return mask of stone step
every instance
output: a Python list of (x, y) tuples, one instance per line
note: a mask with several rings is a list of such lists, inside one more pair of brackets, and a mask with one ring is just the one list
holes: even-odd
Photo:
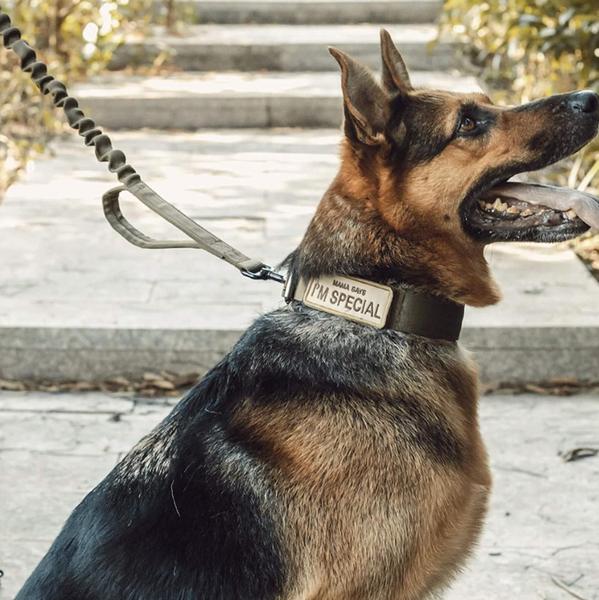
[[(100, 125), (113, 129), (137, 129), (148, 127), (159, 129), (181, 129), (192, 130), (207, 127), (338, 127), (342, 119), (340, 81), (339, 73), (272, 73), (220, 73), (174, 74), (163, 77), (132, 77), (115, 73), (75, 87), (71, 92), (79, 99), (82, 106)], [(415, 72), (412, 78), (415, 85), (460, 91), (480, 90), (475, 78), (437, 72)]]
[(326, 24), (387, 23), (426, 23), (435, 21), (442, 6), (441, 0), (269, 0), (189, 0), (185, 5), (190, 7), (199, 23), (230, 24), (256, 23), (267, 24), (273, 23), (288, 24)]
[[(117, 181), (75, 135), (53, 144), (53, 157), (35, 161), (24, 180), (10, 188), (0, 211), (0, 378), (57, 380), (104, 379), (118, 375), (140, 377), (144, 372), (165, 370), (182, 373), (207, 370), (228, 350), (246, 326), (260, 313), (280, 304), (281, 285), (270, 282), (253, 282), (240, 276), (235, 269), (207, 254), (193, 249), (150, 251), (133, 247), (116, 235), (103, 219), (100, 196)], [(119, 131), (111, 138), (150, 185), (195, 219), (249, 255), (275, 265), (297, 245), (319, 199), (338, 169), (338, 130), (213, 130), (193, 133)], [(467, 310), (462, 343), (476, 354), (485, 381), (533, 381), (565, 376), (596, 380), (599, 372), (599, 312), (597, 308), (597, 284), (571, 250), (547, 246), (497, 244), (488, 249), (488, 259), (504, 293), (504, 301), (492, 308)], [(123, 198), (123, 211), (138, 228), (150, 235), (172, 237), (171, 229), (138, 203)]]
[[(260, 70), (281, 71), (332, 71), (337, 69), (337, 64), (327, 51), (328, 46), (336, 46), (374, 68), (380, 68), (379, 30), (381, 25), (200, 25), (188, 27), (182, 35), (169, 35), (158, 27), (153, 34), (143, 38), (131, 38), (116, 51), (110, 68), (117, 70), (126, 67), (148, 65), (164, 52), (168, 58), (165, 63), (183, 70), (196, 71), (256, 71)], [(415, 70), (443, 70), (457, 65), (452, 46), (446, 42), (434, 43), (437, 35), (437, 27), (431, 24), (391, 25), (389, 29), (400, 49), (404, 54), (409, 67)]]

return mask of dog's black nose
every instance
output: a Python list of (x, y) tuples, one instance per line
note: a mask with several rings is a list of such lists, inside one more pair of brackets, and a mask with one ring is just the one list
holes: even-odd
[(597, 112), (599, 108), (599, 95), (593, 91), (587, 90), (573, 93), (569, 95), (567, 102), (568, 107), (576, 112), (591, 113)]

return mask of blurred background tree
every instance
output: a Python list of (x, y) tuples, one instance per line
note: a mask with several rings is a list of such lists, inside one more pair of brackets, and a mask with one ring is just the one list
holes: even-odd
[[(85, 77), (99, 73), (107, 66), (114, 50), (127, 34), (137, 31), (143, 33), (150, 24), (163, 22), (171, 28), (176, 24), (175, 0), (163, 0), (162, 6), (154, 0), (3, 0), (2, 7), (49, 68), (49, 72), (69, 85)], [(16, 180), (31, 157), (45, 148), (50, 138), (64, 130), (64, 120), (57, 115), (48, 98), (44, 98), (26, 75), (19, 70), (16, 55), (1, 48), (0, 53), (0, 200), (8, 186)]]
[[(478, 72), (497, 100), (512, 104), (526, 102), (536, 97), (590, 87), (599, 93), (599, 0), (487, 0), (482, 2), (475, 0), (445, 0), (440, 30), (459, 41), (468, 62), (478, 68)], [(546, 178), (559, 184), (599, 193), (599, 140), (595, 140), (575, 157), (546, 172)], [(577, 242), (577, 249), (583, 258), (599, 273), (599, 235), (588, 235)]]

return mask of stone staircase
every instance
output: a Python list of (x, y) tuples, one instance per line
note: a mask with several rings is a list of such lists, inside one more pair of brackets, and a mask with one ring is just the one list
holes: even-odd
[[(76, 88), (76, 94), (98, 122), (111, 129), (128, 128), (182, 129), (191, 130), (208, 127), (338, 127), (341, 119), (340, 85), (337, 65), (327, 51), (327, 46), (333, 45), (348, 52), (376, 70), (380, 69), (379, 30), (382, 25), (388, 28), (403, 52), (417, 85), (438, 86), (465, 91), (479, 88), (473, 78), (458, 76), (454, 51), (448, 43), (436, 41), (437, 29), (434, 23), (441, 3), (429, 0), (409, 1), (353, 1), (275, 0), (259, 2), (218, 0), (192, 3), (200, 24), (188, 26), (179, 36), (167, 35), (159, 27), (147, 38), (128, 40), (113, 57), (111, 74)], [(133, 77), (122, 69), (150, 65), (160, 55), (167, 56), (168, 73), (158, 77)]]
[[(156, 34), (145, 40), (130, 40), (115, 57), (112, 72), (71, 90), (89, 114), (112, 135), (113, 140), (149, 184), (192, 217), (246, 253), (275, 266), (297, 245), (320, 197), (336, 172), (342, 110), (338, 67), (325, 48), (334, 44), (379, 69), (378, 31), (381, 24), (389, 28), (409, 64), (415, 84), (457, 90), (477, 89), (477, 81), (454, 70), (454, 52), (448, 44), (433, 45), (438, 0), (210, 0), (191, 3), (200, 21), (178, 37)], [(207, 370), (218, 360), (258, 314), (281, 304), (279, 284), (248, 281), (222, 262), (198, 250), (143, 251), (122, 241), (104, 222), (99, 198), (117, 182), (103, 165), (97, 164), (76, 134), (55, 144), (53, 156), (37, 160), (25, 178), (11, 188), (0, 210), (0, 379), (99, 380), (121, 375), (132, 377), (163, 370), (181, 373)], [(489, 259), (507, 298), (499, 306), (467, 311), (463, 341), (476, 354), (485, 381), (530, 381), (562, 376), (596, 380), (599, 332), (595, 282), (571, 251), (505, 245), (489, 249)], [(174, 233), (144, 207), (124, 198), (124, 213), (146, 233), (172, 239)], [(157, 77), (131, 76), (127, 64), (148, 64), (159, 50), (170, 56), (170, 68)]]

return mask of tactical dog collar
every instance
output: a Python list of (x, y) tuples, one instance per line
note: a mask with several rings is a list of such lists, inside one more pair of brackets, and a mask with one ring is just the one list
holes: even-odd
[(396, 288), (349, 276), (327, 275), (305, 280), (293, 281), (293, 276), (288, 278), (283, 294), (286, 301), (296, 300), (315, 309), (340, 316), (352, 321), (373, 326), (380, 329), (387, 328), (436, 340), (457, 341), (460, 335), (465, 306), (444, 298), (408, 289)]

